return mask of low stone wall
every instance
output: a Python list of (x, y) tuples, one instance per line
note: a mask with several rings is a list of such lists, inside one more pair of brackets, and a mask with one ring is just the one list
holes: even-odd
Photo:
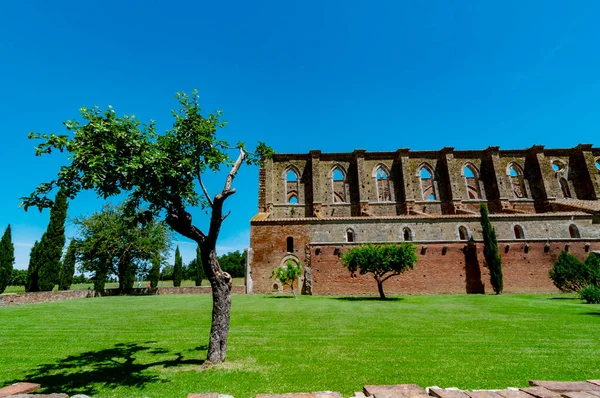
[(94, 292), (89, 290), (70, 290), (66, 291), (37, 292), (25, 293), (9, 293), (0, 295), (0, 306), (7, 305), (16, 305), (38, 303), (65, 300), (85, 298), (94, 296)]
[[(10, 293), (0, 295), (0, 306), (17, 305), (48, 302), (84, 298), (113, 296), (126, 295), (150, 295), (191, 294), (210, 294), (213, 290), (208, 286), (172, 287), (129, 289), (122, 291), (119, 289), (107, 289), (102, 292), (96, 292), (92, 290), (75, 290), (42, 292), (20, 293)], [(232, 294), (245, 294), (245, 286), (232, 286)]]
[[(211, 294), (212, 290), (210, 286), (192, 286), (190, 287), (162, 287), (158, 288), (158, 294)], [(245, 286), (234, 285), (236, 286), (232, 286), (232, 294), (245, 294)]]

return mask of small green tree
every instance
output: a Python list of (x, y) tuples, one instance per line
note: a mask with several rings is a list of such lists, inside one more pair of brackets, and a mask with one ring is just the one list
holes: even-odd
[(61, 259), (65, 242), (65, 223), (68, 207), (66, 190), (60, 189), (50, 210), (50, 220), (46, 231), (37, 245), (32, 250), (29, 267), (28, 287), (28, 291), (32, 292), (41, 291), (50, 291), (59, 283), (61, 266)]
[[(189, 271), (193, 278), (195, 282), (195, 286), (201, 286), (202, 280), (206, 278), (203, 267), (202, 262), (200, 247), (198, 246), (196, 250), (196, 258), (191, 261), (188, 266)], [(222, 270), (226, 271), (223, 267)]]
[(60, 275), (59, 290), (69, 290), (70, 287), (73, 281), (73, 276), (75, 272), (76, 256), (76, 241), (72, 238), (70, 242), (65, 255), (62, 262), (62, 266)]
[(417, 258), (416, 249), (414, 245), (409, 243), (394, 244), (374, 245), (369, 243), (357, 246), (341, 257), (342, 264), (353, 274), (358, 270), (361, 275), (372, 273), (377, 284), (381, 300), (386, 298), (383, 288), (383, 283), (392, 277), (399, 275), (409, 269), (414, 269)]
[(9, 286), (26, 286), (27, 274), (27, 270), (13, 269), (9, 283)]
[(285, 286), (289, 286), (295, 298), (296, 296), (294, 286), (294, 284), (300, 276), (302, 272), (302, 268), (300, 264), (290, 259), (286, 263), (286, 265), (283, 265), (277, 268), (274, 268), (272, 273), (271, 278), (277, 279)]
[(553, 268), (549, 270), (549, 276), (557, 288), (563, 292), (578, 292), (586, 286), (591, 285), (598, 286), (600, 282), (600, 262), (595, 254), (591, 254), (583, 263), (574, 256), (563, 250), (554, 264)]
[(495, 229), (493, 227), (490, 220), (487, 207), (484, 203), (480, 203), (480, 207), (481, 221), (484, 245), (484, 255), (490, 274), (490, 282), (495, 293), (497, 294), (501, 294), (503, 290), (503, 280), (502, 265), (498, 250), (498, 246)]
[(153, 288), (157, 288), (160, 277), (160, 269), (162, 260), (160, 255), (156, 254), (157, 255), (154, 255), (151, 261), (151, 267), (148, 278), (149, 278), (150, 286)]
[(180, 287), (181, 285), (182, 278), (183, 272), (183, 264), (182, 259), (178, 245), (176, 248), (173, 272), (173, 286), (176, 287)]
[(26, 292), (35, 292), (39, 291), (38, 282), (38, 275), (39, 261), (38, 257), (39, 249), (39, 242), (36, 240), (30, 252), (29, 264), (28, 265), (26, 285)]
[(0, 241), (0, 293), (3, 293), (10, 281), (13, 270), (13, 265), (15, 260), (14, 251), (14, 246), (12, 242), (11, 228), (10, 223), (5, 231), (1, 240)]

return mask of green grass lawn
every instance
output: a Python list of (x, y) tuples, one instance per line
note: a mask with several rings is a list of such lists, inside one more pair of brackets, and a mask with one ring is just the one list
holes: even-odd
[(509, 386), (526, 386), (529, 379), (577, 380), (600, 379), (600, 305), (587, 305), (572, 296), (524, 295), (468, 295), (410, 296), (384, 302), (362, 298), (254, 296), (234, 295), (227, 363), (207, 368), (202, 367), (209, 332), (211, 304), (209, 295), (165, 295), (136, 297), (108, 297), (0, 308), (0, 386), (21, 380), (41, 383), (48, 392), (84, 393), (102, 397), (185, 397), (187, 393), (215, 391), (245, 398), (258, 393), (333, 390), (348, 396), (366, 384), (414, 383), (424, 386), (474, 388), (501, 388)]
[[(25, 286), (9, 286), (5, 289), (4, 293), (25, 293)], [(93, 289), (93, 283), (82, 284), (75, 284), (71, 285), (70, 290), (82, 290)], [(191, 280), (183, 280), (180, 286), (184, 287), (195, 286), (195, 281)], [(173, 281), (171, 280), (169, 281), (160, 281), (158, 287), (173, 287)], [(244, 278), (233, 278), (233, 285), (238, 285), (243, 286), (245, 282)], [(109, 289), (118, 288), (119, 284), (116, 282), (111, 282), (105, 284), (105, 289)], [(202, 286), (210, 286), (208, 280), (202, 280)], [(144, 281), (140, 283), (142, 287), (146, 287), (149, 283), (148, 281)], [(137, 287), (137, 283), (138, 282), (134, 283), (134, 287)], [(54, 288), (55, 292), (58, 288), (57, 286)]]

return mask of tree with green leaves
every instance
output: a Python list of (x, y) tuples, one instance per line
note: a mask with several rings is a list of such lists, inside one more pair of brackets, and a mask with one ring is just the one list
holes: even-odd
[(60, 189), (57, 194), (50, 209), (50, 220), (47, 228), (38, 244), (34, 246), (32, 250), (28, 272), (28, 292), (45, 291), (51, 291), (59, 283), (61, 266), (61, 259), (65, 242), (65, 224), (68, 206), (67, 199), (67, 194), (64, 189)]
[(161, 256), (157, 254), (152, 257), (151, 262), (151, 268), (148, 277), (150, 284), (151, 288), (155, 288), (159, 286), (158, 285), (160, 277), (160, 271), (162, 260)]
[(296, 296), (294, 287), (294, 283), (298, 280), (302, 272), (302, 268), (299, 262), (293, 261), (290, 258), (286, 263), (286, 264), (274, 269), (272, 273), (271, 278), (279, 280), (283, 286), (289, 286), (295, 298)]
[(27, 274), (27, 270), (13, 269), (12, 271), (11, 278), (9, 282), (9, 286), (26, 286)]
[(383, 288), (383, 283), (392, 277), (397, 276), (410, 269), (414, 269), (417, 258), (416, 249), (414, 245), (410, 243), (374, 245), (369, 243), (354, 247), (341, 257), (342, 264), (353, 274), (358, 270), (361, 275), (371, 273), (376, 281), (381, 300), (386, 298)]
[(484, 246), (483, 250), (486, 263), (490, 272), (490, 282), (495, 293), (497, 294), (501, 294), (503, 290), (503, 283), (502, 262), (498, 250), (498, 246), (495, 229), (493, 227), (490, 220), (487, 206), (481, 202), (480, 207), (481, 221)]
[(11, 226), (9, 224), (4, 233), (0, 241), (0, 293), (3, 293), (6, 288), (9, 284), (13, 270), (13, 265), (15, 260), (14, 251), (14, 246), (12, 242)]
[(201, 286), (203, 279), (206, 279), (202, 262), (200, 247), (198, 246), (196, 250), (196, 256), (188, 265), (188, 272), (192, 278), (195, 282), (195, 286)]
[(38, 270), (39, 266), (38, 253), (39, 242), (36, 240), (30, 252), (29, 262), (27, 271), (26, 290), (28, 292), (35, 292), (39, 291), (38, 284)]
[[(82, 269), (86, 271), (106, 277), (115, 276), (119, 279), (119, 289), (125, 291), (132, 288), (137, 274), (146, 273), (150, 268), (150, 262), (154, 256), (164, 254), (170, 246), (171, 234), (166, 224), (153, 218), (140, 222), (136, 217), (128, 215), (124, 210), (123, 206), (117, 206), (106, 204), (98, 211), (88, 216), (78, 217), (72, 220), (78, 229), (77, 250)], [(98, 287), (103, 283), (99, 279)]]
[(73, 277), (75, 272), (76, 258), (76, 241), (72, 238), (65, 254), (62, 262), (62, 266), (60, 275), (59, 290), (69, 290), (70, 287), (73, 281)]
[(233, 277), (245, 277), (245, 253), (238, 251), (233, 251), (219, 257), (219, 262), (223, 270), (229, 273)]
[(182, 257), (180, 253), (179, 247), (177, 246), (176, 248), (175, 255), (173, 271), (173, 286), (176, 287), (180, 287), (181, 285), (182, 278), (183, 274), (183, 264)]
[(563, 292), (578, 292), (586, 286), (591, 285), (600, 287), (600, 258), (592, 252), (584, 262), (582, 262), (571, 254), (563, 250), (554, 264), (552, 269), (549, 270), (549, 276), (557, 288)]
[[(259, 143), (253, 153), (247, 152), (242, 142), (232, 147), (225, 141), (217, 138), (217, 130), (225, 125), (219, 112), (203, 117), (195, 91), (192, 96), (181, 93), (177, 95), (179, 111), (173, 111), (174, 121), (172, 129), (157, 135), (154, 122), (145, 125), (133, 116), (119, 117), (111, 107), (104, 111), (96, 108), (81, 108), (81, 121), (68, 121), (64, 123), (69, 133), (59, 135), (30, 133), (30, 138), (43, 140), (36, 148), (36, 155), (48, 154), (55, 150), (68, 152), (68, 164), (60, 168), (57, 179), (39, 185), (31, 195), (22, 199), (25, 209), (34, 206), (42, 208), (51, 206), (53, 202), (48, 196), (56, 186), (64, 188), (72, 199), (80, 190), (94, 190), (98, 196), (106, 198), (121, 194), (126, 195), (126, 208), (128, 213), (144, 220), (161, 214), (172, 229), (200, 245), (204, 271), (212, 287), (213, 309), (207, 360), (212, 363), (225, 361), (230, 318), (232, 277), (220, 268), (216, 251), (216, 246), (221, 226), (228, 214), (223, 209), (226, 199), (235, 193), (233, 181), (243, 163), (258, 164), (274, 152), (263, 143)], [(224, 167), (229, 168), (222, 188), (212, 197), (202, 178), (204, 173), (218, 172)], [(195, 225), (188, 208), (198, 206), (210, 212), (208, 228), (202, 229)], [(230, 149), (239, 152), (234, 160), (229, 155)]]

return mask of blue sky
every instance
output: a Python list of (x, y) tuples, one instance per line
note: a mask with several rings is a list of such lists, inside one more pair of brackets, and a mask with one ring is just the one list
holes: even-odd
[[(155, 119), (160, 130), (170, 128), (174, 92), (198, 89), (206, 112), (221, 108), (229, 124), (221, 133), (232, 143), (266, 141), (278, 152), (374, 150), (393, 151), (401, 146), (421, 150), (453, 146), (458, 149), (481, 149), (494, 144), (506, 149), (542, 144), (548, 147), (568, 147), (583, 143), (599, 144), (600, 110), (600, 3), (596, 1), (513, 1), (493, 2), (471, 1), (214, 1), (29, 1), (4, 1), (0, 13), (0, 115), (2, 191), (0, 197), (0, 229), (11, 223), (16, 252), (16, 268), (26, 268), (32, 242), (40, 238), (48, 223), (48, 213), (18, 209), (19, 197), (28, 195), (38, 183), (52, 178), (65, 158), (60, 155), (35, 158), (32, 141), (26, 139), (28, 131), (63, 133), (61, 121), (77, 117), (80, 106), (114, 106), (119, 114), (134, 114), (143, 121)], [(257, 169), (245, 167), (234, 182), (238, 192), (226, 203), (232, 213), (223, 226), (219, 247), (221, 253), (249, 246), (249, 221), (257, 209)], [(97, 211), (103, 202), (86, 192), (70, 204), (69, 217)], [(194, 245), (181, 236), (177, 238), (186, 263), (194, 257)], [(208, 180), (212, 194), (222, 187), (221, 175)], [(201, 228), (207, 223), (201, 212), (193, 212)], [(75, 234), (70, 224), (68, 234)]]

